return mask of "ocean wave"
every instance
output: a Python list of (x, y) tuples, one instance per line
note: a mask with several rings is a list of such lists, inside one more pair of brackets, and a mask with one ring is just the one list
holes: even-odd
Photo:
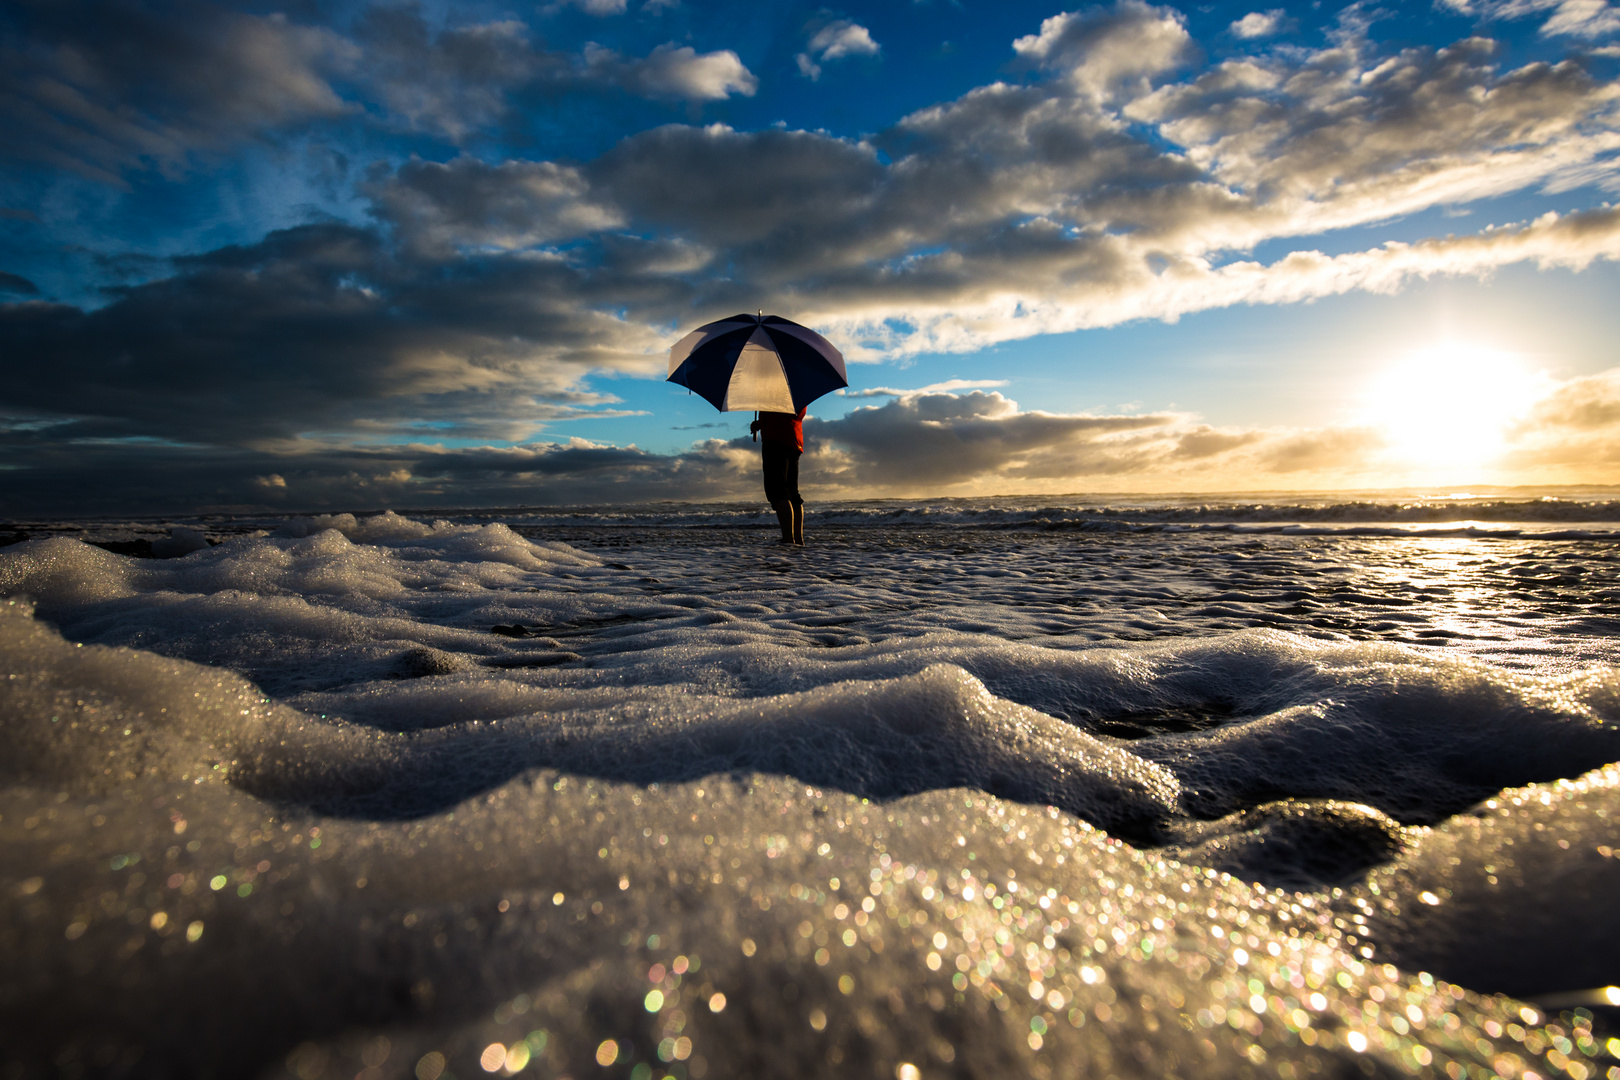
[[(1312, 534), (1469, 536), (1483, 534), (1509, 536), (1555, 532), (1558, 538), (1581, 539), (1610, 536), (1620, 525), (1620, 500), (1532, 499), (1372, 499), (1341, 501), (1330, 499), (1191, 500), (1187, 498), (1064, 501), (1025, 497), (930, 500), (811, 501), (810, 512), (818, 526), (1018, 529), (1087, 532), (1130, 531), (1150, 532), (1205, 529)], [(520, 528), (704, 527), (735, 528), (771, 525), (768, 508), (743, 504), (665, 504), (642, 507), (523, 509), (509, 512), (505, 519)]]
[[(1205, 529), (1307, 535), (1424, 536), (1525, 535), (1566, 539), (1606, 538), (1620, 530), (1620, 498), (1594, 498), (1584, 491), (1560, 496), (1508, 497), (1378, 495), (1351, 499), (1332, 495), (1236, 497), (1144, 496), (1125, 497), (1039, 496), (859, 500), (811, 499), (808, 510), (817, 526), (852, 529), (893, 527), (1155, 533)], [(503, 524), (532, 536), (573, 529), (746, 529), (775, 527), (774, 515), (763, 502), (669, 503), (631, 505), (471, 508), (286, 517), (260, 514), (211, 515), (153, 522), (123, 519), (19, 522), (14, 525), (13, 540), (69, 534), (116, 546), (123, 553), (154, 554), (151, 544), (164, 545), (159, 557), (181, 555), (228, 536), (272, 532), (285, 536), (335, 527), (358, 540), (435, 523), (467, 525)]]

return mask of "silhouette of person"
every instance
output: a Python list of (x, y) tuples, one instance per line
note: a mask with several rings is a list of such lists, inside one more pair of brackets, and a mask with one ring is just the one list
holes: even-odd
[(798, 464), (804, 448), (802, 424), (807, 411), (803, 407), (796, 413), (760, 412), (750, 426), (750, 432), (757, 435), (761, 443), (763, 475), (766, 498), (776, 513), (782, 530), (781, 542), (804, 545), (804, 518), (803, 501), (798, 490)]

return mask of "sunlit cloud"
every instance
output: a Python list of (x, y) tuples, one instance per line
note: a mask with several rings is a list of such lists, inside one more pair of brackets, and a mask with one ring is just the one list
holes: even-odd
[(657, 47), (644, 58), (624, 59), (611, 50), (588, 44), (584, 52), (584, 71), (592, 77), (647, 97), (676, 99), (691, 102), (720, 101), (734, 95), (752, 96), (758, 88), (758, 81), (733, 50), (721, 50), (700, 55), (693, 47), (670, 43)]
[(956, 378), (909, 390), (884, 387), (875, 387), (843, 390), (837, 391), (838, 395), (853, 398), (892, 397), (904, 397), (933, 394), (950, 393), (965, 389), (983, 389), (1007, 386), (1007, 380), (972, 380)]
[(1505, 463), (1548, 482), (1569, 482), (1563, 478), (1572, 476), (1589, 477), (1595, 482), (1612, 481), (1620, 456), (1620, 368), (1563, 382), (1540, 398), (1510, 431)]
[(1103, 99), (1121, 93), (1134, 96), (1148, 90), (1152, 78), (1174, 69), (1190, 56), (1192, 42), (1180, 12), (1168, 7), (1157, 7), (1135, 0), (1122, 0), (1112, 8), (1095, 8), (1061, 14), (1044, 20), (1039, 33), (1014, 40), (1013, 48), (1020, 58), (1053, 72), (1088, 98)]
[(1240, 39), (1258, 39), (1272, 36), (1280, 32), (1288, 22), (1285, 11), (1281, 9), (1272, 9), (1264, 12), (1251, 12), (1230, 24), (1229, 32)]
[(1437, 0), (1438, 5), (1489, 20), (1508, 20), (1547, 15), (1540, 32), (1548, 36), (1560, 35), (1595, 38), (1620, 32), (1620, 10), (1607, 0)]
[(796, 63), (801, 74), (814, 81), (820, 78), (823, 63), (851, 56), (878, 56), (881, 51), (879, 44), (873, 40), (867, 28), (847, 19), (840, 19), (823, 25), (812, 34), (807, 43), (806, 50), (796, 55)]
[(556, 6), (561, 7), (567, 6), (574, 7), (591, 15), (599, 17), (603, 17), (621, 14), (625, 12), (627, 8), (626, 0), (559, 0)]

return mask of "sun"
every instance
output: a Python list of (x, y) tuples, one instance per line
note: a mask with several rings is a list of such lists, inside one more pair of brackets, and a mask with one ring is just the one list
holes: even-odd
[(1530, 369), (1518, 355), (1463, 342), (1446, 342), (1413, 351), (1375, 377), (1367, 392), (1363, 421), (1383, 431), (1394, 453), (1416, 468), (1487, 465), (1502, 452), (1508, 431), (1548, 389), (1546, 376)]

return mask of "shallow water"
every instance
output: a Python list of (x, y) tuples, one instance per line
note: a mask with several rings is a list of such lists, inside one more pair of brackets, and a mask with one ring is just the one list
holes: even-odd
[[(4, 745), (0, 753), (1, 1019), (10, 1075), (554, 1076), (1461, 1075), (1620, 1076), (1604, 985), (1620, 982), (1620, 827), (1620, 540), (1593, 501), (1553, 512), (1516, 503), (1468, 526), (1374, 523), (1298, 526), (1302, 504), (1223, 514), (1171, 504), (1117, 508), (845, 507), (810, 519), (812, 547), (781, 549), (745, 510), (512, 514), (513, 526), (400, 518), (190, 521), (221, 543), (172, 559), (132, 559), (69, 538), (69, 522), (0, 551)], [(97, 523), (86, 536), (127, 541), (151, 526)]]

